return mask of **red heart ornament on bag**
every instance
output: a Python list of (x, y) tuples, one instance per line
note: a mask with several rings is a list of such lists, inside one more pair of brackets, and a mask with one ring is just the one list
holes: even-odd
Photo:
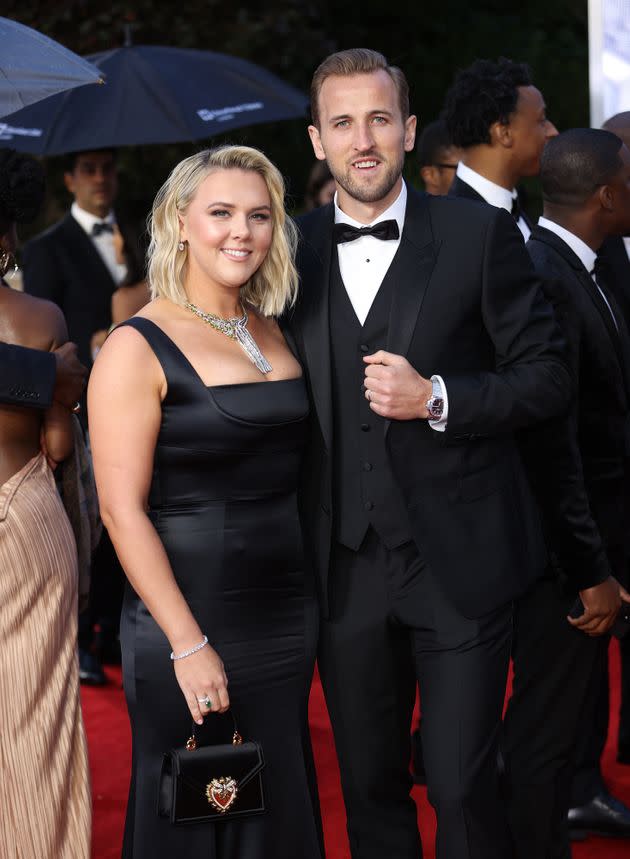
[(222, 777), (217, 779), (213, 779), (206, 787), (206, 795), (209, 802), (218, 812), (225, 813), (232, 806), (236, 799), (238, 794), (238, 788), (237, 783), (233, 777)]

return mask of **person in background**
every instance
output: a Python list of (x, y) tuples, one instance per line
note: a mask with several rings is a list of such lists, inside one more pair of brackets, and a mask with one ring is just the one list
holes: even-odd
[[(627, 327), (630, 331), (630, 235), (611, 237), (605, 241), (598, 255), (602, 269), (623, 315)], [(621, 669), (621, 706), (620, 710), (617, 751), (617, 762), (630, 765), (630, 636), (620, 639)], [(626, 146), (630, 149), (630, 110), (615, 115), (604, 122), (603, 128), (612, 132), (622, 139)], [(603, 715), (596, 720), (598, 737), (593, 744), (594, 749), (602, 748), (606, 738), (608, 718), (603, 716), (608, 707), (607, 683), (603, 683), (599, 706)]]
[[(72, 411), (57, 399), (44, 409), (31, 407), (26, 398), (11, 405), (0, 405), (0, 671), (0, 851), (2, 855), (51, 859), (89, 859), (91, 823), (90, 783), (86, 741), (81, 714), (77, 657), (77, 552), (74, 536), (56, 487), (52, 468), (71, 454), (73, 446)], [(0, 341), (22, 348), (24, 356), (35, 350), (52, 352), (66, 342), (67, 332), (62, 313), (55, 305), (12, 290), (0, 279)], [(15, 253), (16, 224), (34, 219), (44, 197), (43, 168), (32, 158), (4, 149), (0, 154), (0, 258), (6, 261)]]
[(326, 162), (321, 161), (317, 161), (313, 166), (310, 172), (305, 197), (305, 209), (309, 211), (331, 202), (335, 193), (335, 184), (334, 179)]
[(425, 126), (420, 135), (417, 146), (418, 159), (421, 175), (426, 191), (433, 195), (444, 195), (448, 193), (451, 187), (459, 161), (462, 156), (462, 151), (453, 144), (444, 120), (438, 119)]
[[(132, 229), (115, 209), (119, 183), (116, 154), (112, 149), (71, 153), (65, 158), (64, 183), (73, 200), (70, 210), (60, 221), (27, 243), (23, 252), (24, 288), (27, 293), (55, 302), (62, 310), (68, 323), (69, 335), (77, 343), (80, 360), (90, 367), (113, 321), (122, 321), (127, 311), (136, 309), (148, 300), (143, 280), (143, 268), (137, 239)], [(116, 633), (120, 611), (124, 578), (108, 536), (105, 530), (92, 559), (90, 601), (80, 618), (79, 651), (81, 682), (100, 686), (107, 681), (101, 665), (101, 657), (115, 661), (120, 657)], [(112, 317), (113, 303), (129, 304), (128, 298), (135, 299), (121, 311), (117, 320)], [(88, 417), (84, 410), (81, 415), (85, 427)], [(145, 296), (138, 299), (138, 291)]]
[[(518, 859), (562, 859), (570, 855), (568, 823), (583, 832), (616, 808), (616, 802), (604, 789), (575, 822), (569, 809), (576, 748), (589, 734), (590, 681), (607, 651), (609, 632), (621, 600), (630, 599), (619, 583), (625, 580), (629, 543), (626, 524), (630, 509), (625, 496), (630, 463), (626, 446), (630, 431), (630, 335), (597, 265), (597, 253), (605, 238), (630, 229), (630, 153), (615, 134), (589, 129), (572, 129), (549, 141), (542, 156), (541, 179), (545, 210), (526, 245), (565, 336), (576, 391), (568, 418), (522, 436), (521, 447), (539, 502), (552, 561), (545, 577), (518, 602), (514, 632), (514, 685), (505, 718), (503, 747), (512, 832)], [(608, 834), (615, 834), (611, 815)], [(624, 834), (621, 819), (616, 834)]]
[(529, 238), (532, 225), (516, 187), (522, 178), (538, 175), (541, 156), (546, 142), (558, 132), (547, 116), (543, 95), (534, 85), (528, 65), (503, 58), (496, 62), (485, 59), (477, 60), (468, 68), (459, 72), (446, 97), (442, 115), (453, 143), (464, 150), (450, 192), (453, 196), (481, 200), (512, 213), (525, 240)]

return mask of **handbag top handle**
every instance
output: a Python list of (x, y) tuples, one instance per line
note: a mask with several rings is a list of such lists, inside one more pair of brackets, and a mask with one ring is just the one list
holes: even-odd
[[(233, 728), (232, 745), (243, 745), (243, 739), (238, 730), (236, 719), (233, 711), (231, 708), (229, 712), (232, 718)], [(192, 734), (188, 739), (185, 746), (187, 751), (195, 751), (198, 747), (196, 733), (196, 724), (193, 720), (192, 725)]]

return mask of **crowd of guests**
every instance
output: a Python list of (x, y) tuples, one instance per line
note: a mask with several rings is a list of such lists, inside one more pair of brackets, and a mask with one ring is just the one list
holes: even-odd
[[(78, 682), (106, 683), (100, 659), (122, 654), (124, 686), (132, 728), (133, 760), (123, 851), (125, 859), (192, 854), (220, 859), (322, 858), (324, 847), (307, 718), (308, 694), (316, 657), (334, 732), (353, 859), (417, 859), (421, 854), (412, 786), (410, 724), (417, 686), (423, 715), (413, 746), (413, 777), (425, 781), (437, 818), (436, 854), (439, 859), (568, 859), (571, 837), (630, 836), (630, 810), (605, 786), (600, 763), (608, 727), (608, 649), (611, 631), (622, 637), (622, 702), (617, 759), (630, 764), (630, 647), (627, 642), (630, 472), (630, 197), (630, 113), (611, 118), (602, 129), (556, 129), (526, 64), (481, 59), (456, 75), (440, 118), (424, 128), (418, 142), (405, 74), (373, 50), (353, 49), (327, 57), (313, 75), (309, 135), (317, 161), (309, 180), (304, 214), (295, 222), (285, 213), (283, 178), (264, 154), (246, 146), (224, 146), (195, 153), (174, 167), (152, 204), (146, 268), (134, 232), (117, 210), (117, 154), (109, 150), (74, 153), (64, 166), (64, 182), (73, 199), (69, 214), (22, 249), (24, 293), (0, 287), (0, 767), (0, 843), (10, 856), (84, 859), (90, 852), (90, 788)], [(193, 720), (200, 744), (225, 743), (228, 709), (243, 736), (263, 746), (265, 811), (179, 826), (164, 812), (163, 755), (184, 744)], [(17, 248), (16, 225), (33, 219), (44, 200), (44, 170), (30, 157), (0, 150), (0, 273), (9, 275)], [(537, 176), (542, 190), (543, 215), (534, 223), (520, 188), (521, 179)], [(417, 149), (424, 194), (401, 178), (406, 154)], [(514, 665), (512, 696), (502, 718), (509, 661)]]

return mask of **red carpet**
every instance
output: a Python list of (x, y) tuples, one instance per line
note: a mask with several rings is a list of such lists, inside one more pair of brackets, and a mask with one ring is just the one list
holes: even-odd
[[(121, 685), (119, 669), (107, 669), (111, 684), (103, 689), (83, 688), (83, 702), (90, 749), (94, 800), (94, 824), (93, 859), (119, 859), (130, 765), (130, 742), (126, 710)], [(310, 704), (310, 721), (317, 764), (328, 859), (348, 859), (349, 855), (337, 765), (330, 728), (320, 685), (316, 680), (313, 686)], [(604, 759), (604, 771), (612, 792), (630, 805), (630, 767), (616, 764), (612, 738), (616, 736), (618, 713), (618, 691), (619, 660), (618, 649), (615, 644), (611, 649), (612, 714), (610, 736)], [(573, 859), (630, 859), (630, 845), (629, 841), (590, 839), (574, 847)], [(414, 788), (417, 803), (426, 859), (433, 859), (435, 823), (433, 812), (426, 799), (426, 789)]]

